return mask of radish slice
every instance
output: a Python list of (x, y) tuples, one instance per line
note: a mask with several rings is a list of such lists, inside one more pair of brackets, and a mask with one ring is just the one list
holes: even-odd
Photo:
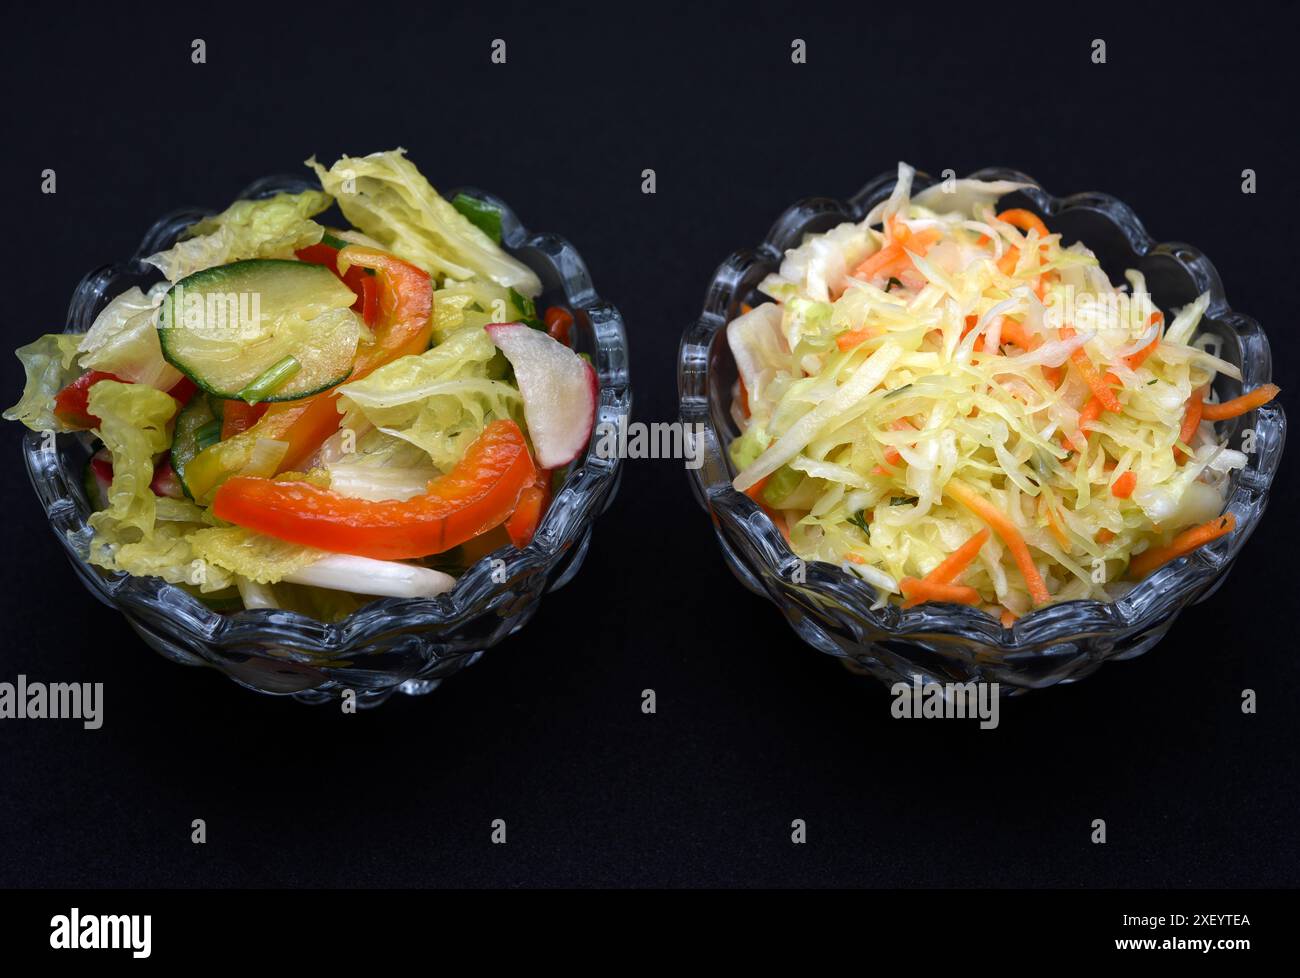
[(501, 349), (514, 368), (515, 377), (524, 402), (524, 415), (540, 468), (551, 469), (566, 465), (578, 456), (587, 445), (594, 425), (598, 386), (597, 376), (591, 366), (571, 349), (542, 331), (517, 323), (493, 323), (485, 327), (494, 344)]

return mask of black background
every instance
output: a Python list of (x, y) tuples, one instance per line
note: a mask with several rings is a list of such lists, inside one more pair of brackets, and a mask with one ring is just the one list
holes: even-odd
[[(71, 721), (0, 723), (0, 884), (54, 886), (473, 885), (1274, 886), (1300, 883), (1295, 824), (1297, 803), (1294, 466), (1284, 463), (1270, 514), (1219, 594), (1186, 613), (1157, 650), (1070, 686), (1004, 705), (1000, 729), (891, 720), (887, 692), (799, 643), (770, 605), (744, 591), (727, 572), (677, 462), (631, 462), (578, 579), (546, 600), (531, 625), (433, 694), (353, 716), (243, 692), (213, 671), (182, 669), (149, 652), (119, 616), (85, 595), (60, 555), (18, 461), (19, 427), (1, 430), (3, 679), (105, 682), (105, 727), (90, 733)], [(1215, 260), (1233, 304), (1269, 328), (1284, 402), (1295, 403), (1295, 28), (1239, 4), (1211, 16), (1189, 5), (1066, 10), (1054, 24), (1028, 5), (988, 4), (963, 16), (895, 5), (820, 12), (810, 3), (775, 11), (653, 2), (619, 16), (548, 5), (523, 14), (370, 5), (141, 10), (94, 14), (38, 3), (7, 15), (1, 58), (3, 346), (61, 329), (67, 297), (85, 270), (130, 254), (152, 219), (183, 204), (223, 205), (257, 175), (298, 171), (301, 159), (403, 146), (437, 186), (477, 185), (508, 200), (529, 226), (568, 236), (629, 325), (637, 420), (676, 417), (675, 351), (713, 269), (731, 250), (756, 243), (785, 206), (809, 194), (847, 195), (901, 158), (931, 172), (1006, 164), (1034, 175), (1052, 191), (1103, 190), (1132, 203), (1156, 238), (1191, 240)], [(21, 370), (7, 355), (0, 368), (5, 403), (17, 400)], [(508, 821), (509, 845), (489, 844), (492, 819)], [(1107, 819), (1109, 844), (1089, 843), (1092, 819)], [(508, 64), (489, 64), (489, 43), (507, 39)], [(1241, 714), (1242, 689), (1258, 691), (1259, 715)], [(191, 819), (207, 820), (208, 844), (190, 844)], [(791, 819), (807, 820), (808, 844), (790, 844)], [(808, 41), (808, 64), (790, 63), (794, 37)], [(57, 170), (57, 195), (39, 193), (43, 169)], [(658, 194), (639, 192), (645, 167), (657, 170)], [(207, 41), (207, 64), (191, 64), (191, 39)], [(658, 715), (640, 713), (644, 688), (657, 691)], [(1242, 169), (1258, 172), (1258, 194), (1241, 193)], [(1106, 39), (1108, 63), (1091, 63), (1092, 38)]]

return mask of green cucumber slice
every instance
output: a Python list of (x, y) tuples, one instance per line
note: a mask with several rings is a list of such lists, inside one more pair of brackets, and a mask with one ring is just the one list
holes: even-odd
[(159, 336), (164, 357), (206, 392), (220, 398), (234, 399), (290, 356), (300, 365), (274, 390), (256, 387), (258, 401), (296, 400), (339, 384), (348, 377), (364, 327), (350, 308), (357, 296), (325, 266), (290, 260), (254, 259), (200, 271), (178, 282), (165, 296), (160, 309)]
[(220, 440), (222, 422), (209, 397), (196, 395), (178, 414), (175, 421), (173, 440), (170, 453), (172, 467), (177, 476), (186, 495), (193, 498), (185, 479), (185, 468), (198, 452)]

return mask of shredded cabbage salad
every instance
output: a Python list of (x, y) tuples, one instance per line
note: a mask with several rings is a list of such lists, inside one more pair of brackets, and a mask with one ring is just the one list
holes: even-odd
[(744, 310), (726, 329), (738, 372), (732, 414), (742, 433), (730, 444), (736, 487), (767, 509), (799, 557), (843, 565), (877, 588), (880, 602), (944, 601), (980, 607), (1006, 624), (1046, 603), (1079, 599), (1114, 600), (1152, 569), (1234, 529), (1233, 516), (1222, 512), (1230, 476), (1247, 458), (1221, 441), (1213, 423), (1257, 408), (1278, 393), (1271, 384), (1219, 405), (1211, 387), (1217, 374), (1240, 380), (1239, 370), (1218, 355), (1215, 336), (1197, 331), (1210, 297), (1202, 295), (1169, 318), (1150, 301), (1142, 274), (1130, 269), (1115, 287), (1082, 243), (1067, 246), (1027, 209), (996, 211), (996, 201), (1022, 185), (1006, 182), (954, 181), (911, 195), (913, 169), (901, 163), (895, 191), (863, 220), (807, 237), (758, 288), (770, 300)]

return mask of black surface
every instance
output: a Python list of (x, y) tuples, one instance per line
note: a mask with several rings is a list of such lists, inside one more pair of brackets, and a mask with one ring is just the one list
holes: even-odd
[[(1152, 654), (1004, 707), (1000, 729), (891, 720), (887, 693), (799, 643), (771, 606), (741, 589), (725, 568), (678, 463), (632, 462), (578, 579), (546, 600), (531, 626), (431, 695), (353, 716), (246, 693), (212, 671), (178, 668), (147, 650), (120, 617), (83, 592), (51, 537), (18, 460), (19, 428), (0, 429), (5, 631), (0, 678), (105, 682), (105, 727), (90, 733), (74, 722), (0, 721), (0, 884), (65, 886), (390, 885), (791, 885), (1262, 886), (1300, 883), (1296, 842), (1295, 466), (1285, 462), (1270, 514), (1219, 594), (1186, 614)], [(222, 204), (257, 175), (295, 170), (303, 158), (403, 146), (438, 186), (479, 185), (507, 199), (531, 227), (564, 233), (585, 256), (599, 290), (627, 316), (638, 420), (675, 418), (675, 348), (712, 270), (731, 250), (755, 243), (787, 204), (814, 193), (844, 195), (902, 158), (932, 172), (1008, 164), (1056, 191), (1102, 189), (1132, 204), (1156, 237), (1193, 241), (1217, 263), (1232, 303), (1268, 327), (1284, 402), (1294, 406), (1296, 173), (1287, 132), (1293, 121), (1295, 28), (1238, 5), (1213, 19), (1168, 5), (1150, 21), (1086, 5), (1057, 25), (1022, 7), (912, 19), (892, 6), (817, 16), (812, 6), (700, 16), (697, 6), (653, 3), (621, 20), (574, 11), (468, 17), (431, 6), (399, 16), (385, 4), (275, 15), (266, 9), (86, 15), (42, 4), (8, 14), (2, 45), (4, 344), (9, 349), (60, 326), (68, 295), (85, 270), (129, 254), (153, 218), (184, 203)], [(0, 376), (6, 404), (17, 398), (21, 371), (5, 354)], [(489, 845), (491, 819), (507, 819), (509, 845)], [(508, 65), (488, 63), (492, 38), (508, 40)], [(1107, 819), (1110, 843), (1089, 844), (1092, 819)], [(808, 40), (808, 64), (789, 63), (793, 37)], [(207, 819), (208, 844), (189, 843), (191, 819)], [(790, 844), (791, 819), (808, 820), (808, 844)], [(1259, 715), (1241, 714), (1242, 688), (1258, 691)], [(1090, 63), (1091, 39), (1107, 40), (1108, 64)], [(1241, 170), (1257, 170), (1259, 193), (1242, 195)], [(57, 170), (58, 194), (39, 193), (44, 168)], [(658, 195), (639, 192), (645, 167), (657, 170)], [(194, 37), (207, 40), (208, 64), (190, 63)], [(658, 715), (640, 713), (644, 688), (657, 691)]]

